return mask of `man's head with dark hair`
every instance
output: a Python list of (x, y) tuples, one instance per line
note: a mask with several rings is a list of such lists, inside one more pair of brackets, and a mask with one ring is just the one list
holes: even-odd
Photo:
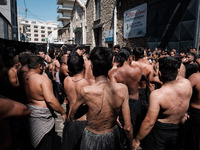
[(129, 51), (127, 51), (127, 50), (123, 48), (121, 49), (120, 50), (115, 57), (116, 61), (117, 59), (120, 64), (119, 63), (120, 68), (123, 64), (125, 60), (126, 62), (128, 60), (130, 55)]
[(43, 50), (40, 48), (36, 50), (35, 53), (37, 55), (43, 58), (45, 58), (45, 54), (44, 50)]
[(178, 72), (178, 61), (174, 58), (170, 56), (166, 56), (168, 57), (163, 57), (158, 60), (159, 64), (159, 71), (161, 72), (161, 76), (159, 75), (160, 80), (164, 83), (167, 82), (175, 80), (177, 76)]
[(19, 54), (19, 60), (22, 66), (26, 65), (28, 62), (29, 56), (30, 58), (33, 54), (30, 52), (23, 52)]
[(194, 63), (196, 60), (196, 55), (192, 52), (190, 52), (186, 54), (187, 58), (187, 63)]
[(28, 68), (31, 69), (35, 69), (39, 68), (41, 72), (39, 73), (42, 73), (43, 72), (44, 60), (42, 57), (35, 55), (33, 55), (29, 57), (28, 62)]
[(180, 69), (181, 65), (182, 62), (180, 57), (178, 56), (173, 56), (173, 58), (175, 58), (178, 62), (178, 69)]
[(118, 44), (113, 47), (113, 52), (112, 50), (113, 54), (114, 55), (115, 55), (119, 52), (120, 48), (120, 45)]
[(112, 61), (113, 57), (112, 52), (105, 47), (94, 47), (90, 54), (89, 60), (90, 58), (93, 68), (92, 66), (93, 75), (96, 77), (102, 75), (108, 76), (106, 75), (108, 75), (108, 71), (112, 68)]
[(134, 55), (136, 59), (143, 58), (144, 56), (144, 48), (140, 47), (135, 47), (133, 50), (133, 55)]
[(115, 48), (120, 49), (120, 45), (118, 44), (114, 46), (114, 50)]
[(79, 73), (83, 70), (84, 66), (84, 62), (83, 57), (79, 55), (75, 52), (71, 52), (69, 55), (67, 63), (68, 65), (68, 69), (72, 75), (78, 74)]

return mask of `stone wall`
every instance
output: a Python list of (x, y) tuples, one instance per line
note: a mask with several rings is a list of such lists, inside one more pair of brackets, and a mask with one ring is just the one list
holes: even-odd
[[(105, 42), (105, 32), (113, 29), (113, 24), (114, 20), (113, 16), (114, 12), (114, 5), (115, 1), (113, 0), (101, 0), (101, 18), (98, 20), (95, 19), (95, 0), (88, 0), (86, 7), (86, 11), (87, 29), (87, 33), (86, 43), (90, 44), (92, 49), (95, 45), (95, 38), (94, 34), (95, 30), (92, 28), (95, 26), (103, 24), (102, 29), (102, 46), (108, 46), (108, 43)], [(123, 24), (124, 20), (123, 15), (125, 11), (142, 4), (148, 1), (146, 0), (136, 0), (130, 1), (126, 0), (118, 0), (117, 7), (117, 44), (119, 44), (122, 46), (128, 46), (132, 48), (136, 46), (140, 46), (147, 47), (147, 37), (143, 37), (126, 39), (123, 38)]]
[(95, 26), (102, 25), (102, 46), (108, 46), (108, 45), (105, 41), (105, 32), (109, 30), (113, 29), (113, 16), (114, 0), (101, 0), (101, 17), (100, 19), (96, 19), (95, 4), (95, 0), (88, 0), (86, 7), (86, 12), (87, 28), (86, 32), (87, 36), (86, 41), (87, 41), (86, 43), (90, 44), (92, 49), (95, 45), (95, 38), (94, 34), (95, 30), (92, 28)]
[[(121, 45), (122, 46), (126, 46), (131, 47), (131, 48), (140, 46), (145, 47), (147, 47), (147, 36), (143, 37), (131, 38), (127, 39), (123, 38), (123, 25), (124, 21), (123, 21), (124, 19), (123, 14), (124, 16), (124, 12), (137, 6), (147, 2), (147, 0), (134, 0), (130, 1), (126, 0), (118, 0), (117, 15), (117, 43)], [(148, 10), (148, 5), (147, 8)]]

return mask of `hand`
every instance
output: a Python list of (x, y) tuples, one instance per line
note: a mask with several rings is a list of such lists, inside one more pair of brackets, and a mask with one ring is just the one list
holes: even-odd
[(67, 117), (66, 113), (62, 115), (63, 123), (64, 124), (67, 118)]
[(117, 123), (122, 129), (123, 127), (120, 121), (119, 120), (119, 115), (117, 118)]
[(140, 145), (140, 141), (136, 139), (134, 139), (132, 143), (132, 146), (133, 150), (137, 150)]
[(181, 123), (183, 124), (187, 121), (190, 116), (186, 113), (185, 114), (183, 118), (182, 117)]

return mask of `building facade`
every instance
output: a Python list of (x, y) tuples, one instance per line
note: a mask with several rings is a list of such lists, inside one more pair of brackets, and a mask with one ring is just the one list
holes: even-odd
[(70, 32), (70, 24), (72, 16), (73, 7), (74, 7), (75, 0), (57, 0), (57, 5), (58, 5), (57, 9), (57, 13), (59, 13), (58, 18), (57, 16), (57, 21), (61, 21), (61, 24), (59, 24), (58, 33), (58, 38), (59, 42), (63, 42), (67, 44), (71, 44), (73, 41), (73, 40), (70, 35), (71, 35)]
[(21, 18), (19, 19), (20, 35), (20, 41), (27, 42), (41, 43), (45, 43), (48, 42), (48, 37), (53, 31), (57, 30), (58, 26), (58, 23), (53, 21), (44, 22), (40, 21), (31, 20), (27, 19), (23, 19)]
[(70, 39), (73, 40), (74, 44), (79, 44), (80, 40), (74, 36), (71, 32), (73, 31), (79, 38), (85, 34), (85, 43), (89, 44), (92, 48), (95, 46), (106, 46), (112, 48), (115, 44), (119, 44), (121, 46), (127, 46), (132, 48), (137, 47), (150, 47), (152, 50), (157, 47), (159, 48), (166, 49), (164, 48), (170, 49), (174, 48), (178, 50), (185, 49), (189, 46), (199, 48), (199, 41), (200, 33), (199, 35), (200, 11), (200, 0), (188, 0), (184, 1), (178, 0), (134, 0), (130, 1), (120, 0), (87, 0), (85, 4), (85, 8), (83, 9), (85, 13), (85, 24), (83, 25), (81, 20), (76, 18), (78, 7), (78, 0), (74, 4), (73, 10), (71, 14), (72, 16), (69, 22), (68, 27), (68, 34), (65, 35)]
[(18, 30), (17, 13), (17, 1), (15, 0), (0, 0), (0, 38), (12, 40), (18, 40)]

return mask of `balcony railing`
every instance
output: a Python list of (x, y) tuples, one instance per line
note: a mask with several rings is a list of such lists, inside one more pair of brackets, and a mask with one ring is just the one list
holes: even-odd
[(71, 18), (71, 16), (70, 15), (66, 15), (60, 14), (59, 16), (58, 14), (57, 20), (59, 21), (66, 20), (70, 20)]
[(72, 11), (73, 10), (73, 6), (65, 6), (61, 5), (57, 7), (57, 12), (60, 13), (64, 11)]
[(75, 0), (57, 0), (57, 4), (62, 4), (64, 2), (75, 2)]

